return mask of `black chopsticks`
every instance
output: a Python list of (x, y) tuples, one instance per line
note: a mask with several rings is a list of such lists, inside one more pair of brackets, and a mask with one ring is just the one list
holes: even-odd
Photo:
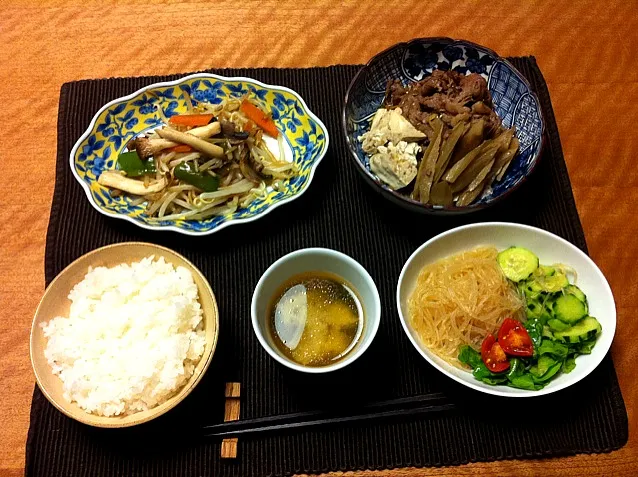
[(348, 423), (381, 419), (396, 418), (407, 416), (418, 416), (451, 410), (456, 407), (441, 393), (434, 393), (430, 395), (401, 398), (378, 402), (361, 407), (347, 414), (322, 411), (309, 411), (241, 420), (202, 427), (204, 437), (230, 437), (289, 430), (320, 426), (340, 425)]

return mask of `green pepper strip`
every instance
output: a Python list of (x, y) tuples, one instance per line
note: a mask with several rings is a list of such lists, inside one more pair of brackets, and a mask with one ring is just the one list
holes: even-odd
[(193, 171), (187, 163), (180, 163), (174, 170), (174, 174), (176, 178), (188, 183), (205, 192), (213, 192), (217, 190), (219, 185), (219, 178), (206, 173)]
[(136, 151), (130, 151), (119, 154), (117, 162), (118, 162), (119, 169), (125, 172), (128, 177), (137, 177), (146, 174), (156, 173), (156, 167), (153, 158), (148, 158), (145, 162), (140, 158)]

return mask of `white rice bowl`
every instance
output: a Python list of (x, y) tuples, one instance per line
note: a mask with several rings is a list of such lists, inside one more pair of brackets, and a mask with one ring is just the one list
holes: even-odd
[(68, 297), (72, 302), (68, 317), (57, 317), (41, 325), (47, 342), (44, 354), (55, 375), (62, 379), (64, 398), (90, 413), (103, 416), (122, 416), (150, 409), (169, 399), (188, 381), (203, 354), (206, 343), (201, 305), (198, 300), (198, 289), (189, 270), (181, 266), (175, 267), (161, 258), (156, 260), (151, 256), (131, 264), (123, 264), (110, 268), (102, 267), (90, 268), (85, 278), (72, 289)]

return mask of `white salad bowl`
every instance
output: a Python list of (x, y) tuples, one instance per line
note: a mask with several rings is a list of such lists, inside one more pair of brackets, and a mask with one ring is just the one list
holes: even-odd
[[(544, 230), (522, 224), (492, 222), (467, 225), (452, 229), (436, 236), (419, 247), (409, 258), (402, 269), (397, 286), (397, 306), (402, 325), (409, 339), (420, 354), (434, 367), (450, 378), (472, 389), (494, 395), (509, 397), (532, 397), (550, 394), (573, 385), (587, 376), (598, 366), (610, 349), (616, 327), (616, 310), (612, 291), (602, 272), (590, 258), (578, 248), (564, 239)], [(446, 257), (482, 245), (495, 246), (499, 251), (512, 246), (526, 247), (538, 256), (541, 264), (561, 263), (574, 268), (577, 274), (576, 284), (587, 296), (590, 315), (596, 317), (602, 325), (602, 331), (590, 355), (581, 355), (576, 358), (576, 367), (568, 374), (560, 373), (542, 389), (537, 391), (512, 388), (504, 385), (492, 386), (475, 379), (470, 370), (455, 368), (426, 348), (411, 326), (408, 317), (408, 300), (415, 287), (420, 270), (426, 265)]]

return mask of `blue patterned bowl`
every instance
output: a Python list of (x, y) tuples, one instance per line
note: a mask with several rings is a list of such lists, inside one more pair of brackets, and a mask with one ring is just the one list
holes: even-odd
[[(531, 173), (539, 158), (543, 141), (544, 123), (538, 99), (527, 81), (513, 65), (489, 49), (467, 41), (444, 38), (422, 38), (395, 45), (373, 57), (357, 74), (352, 81), (346, 95), (343, 116), (343, 128), (348, 145), (358, 169), (369, 183), (386, 197), (396, 203), (409, 209), (424, 213), (437, 214), (465, 213), (482, 209), (498, 201), (520, 186)], [(422, 204), (389, 188), (370, 171), (368, 156), (363, 151), (358, 137), (368, 130), (370, 120), (383, 101), (388, 79), (399, 79), (405, 84), (417, 81), (429, 75), (435, 69), (452, 69), (461, 73), (480, 73), (486, 80), (497, 112), (506, 127), (516, 126), (516, 136), (520, 142), (520, 151), (509, 167), (505, 176), (472, 205), (461, 207), (452, 206), (447, 207)]]
[[(211, 74), (200, 73), (188, 76), (175, 81), (152, 84), (127, 96), (116, 99), (103, 106), (94, 117), (88, 128), (76, 143), (70, 154), (70, 164), (73, 174), (85, 191), (92, 206), (105, 215), (126, 220), (146, 229), (157, 230), (170, 230), (190, 235), (207, 235), (233, 224), (256, 220), (280, 205), (299, 197), (309, 186), (316, 168), (328, 149), (329, 139), (326, 127), (309, 109), (302, 98), (295, 92), (285, 87), (268, 85), (250, 78), (238, 77), (229, 78)], [(198, 221), (180, 220), (150, 221), (145, 212), (145, 205), (132, 205), (130, 197), (125, 195), (113, 196), (110, 189), (98, 184), (97, 179), (103, 170), (113, 169), (118, 156), (130, 139), (163, 125), (157, 108), (162, 108), (165, 116), (169, 117), (187, 111), (186, 92), (194, 103), (201, 101), (217, 104), (227, 97), (241, 97), (249, 92), (253, 93), (256, 100), (264, 110), (270, 111), (278, 129), (284, 138), (286, 157), (299, 165), (299, 175), (288, 180), (276, 191), (270, 187), (266, 196), (253, 201), (250, 205), (231, 214)]]

